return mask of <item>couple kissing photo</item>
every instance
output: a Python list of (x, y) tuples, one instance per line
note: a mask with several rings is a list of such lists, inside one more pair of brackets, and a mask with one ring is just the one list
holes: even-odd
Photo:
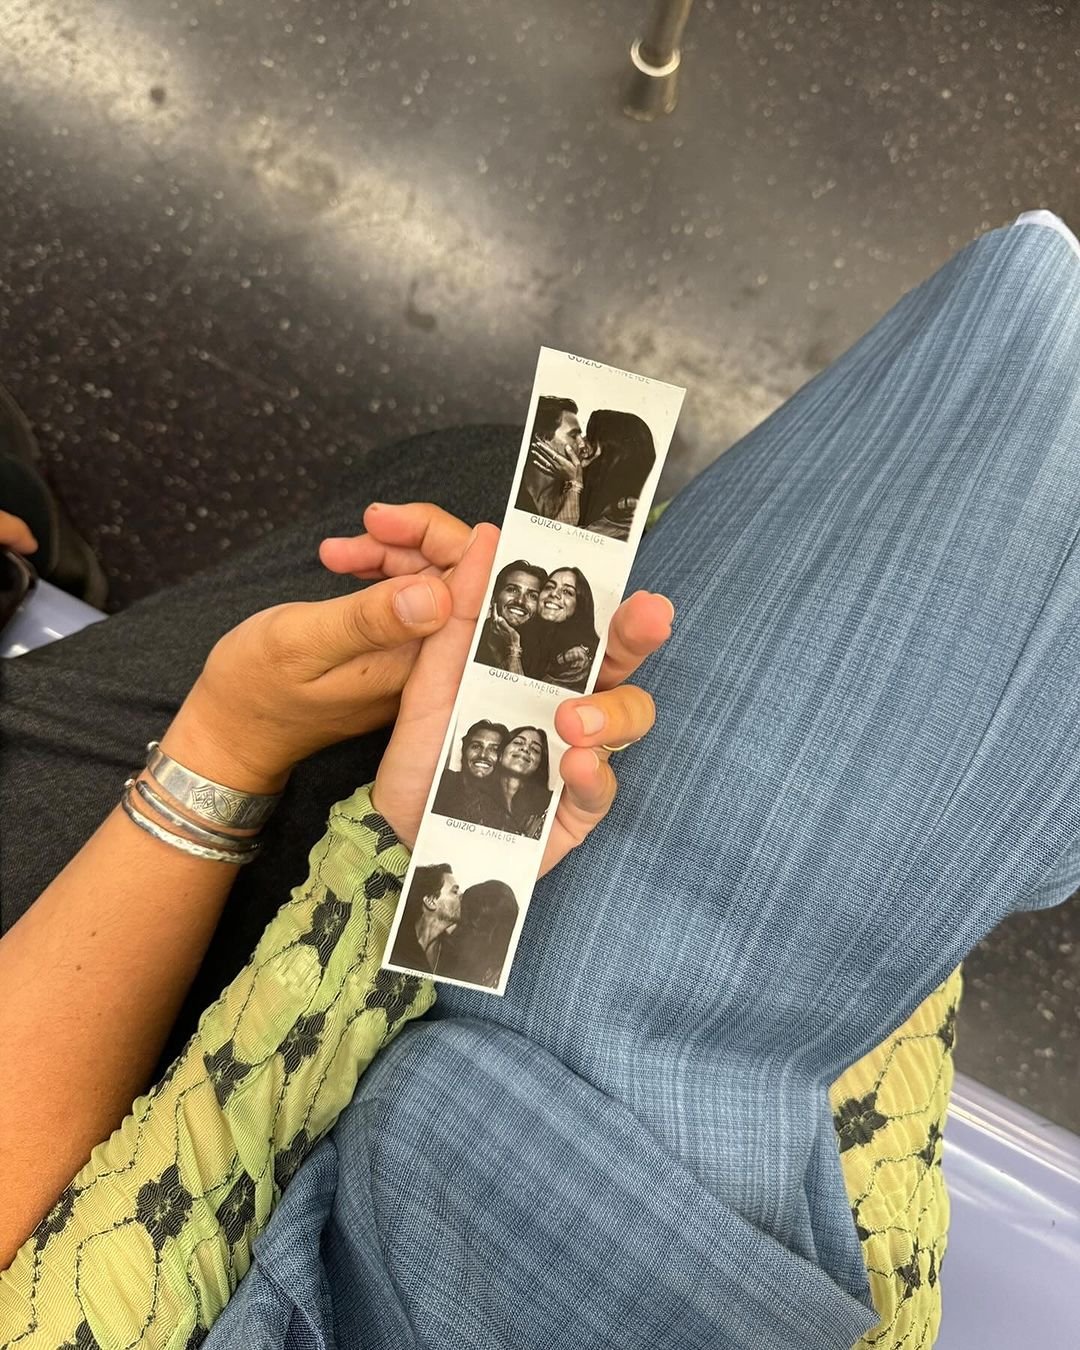
[(642, 490), (657, 460), (650, 427), (637, 414), (611, 409), (595, 409), (582, 430), (578, 402), (566, 397), (540, 396), (531, 434), (530, 447), (515, 505), (519, 510), (627, 542)]
[(393, 965), (420, 974), (438, 974), (443, 978), (497, 990), (520, 909), (513, 890), (506, 882), (496, 879), (481, 880), (463, 888), (453, 866), (446, 862), (417, 867), (406, 899), (404, 912), (390, 960)]

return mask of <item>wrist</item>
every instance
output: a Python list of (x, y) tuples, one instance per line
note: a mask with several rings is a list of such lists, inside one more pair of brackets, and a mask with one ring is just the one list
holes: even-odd
[(160, 740), (162, 751), (193, 772), (241, 792), (263, 795), (281, 792), (293, 765), (283, 763), (270, 747), (251, 744), (245, 730), (221, 728), (208, 706), (197, 683)]
[(378, 776), (368, 791), (371, 807), (386, 823), (396, 836), (398, 844), (408, 850), (415, 842), (415, 832), (410, 839), (407, 833), (401, 828), (402, 822), (400, 813), (394, 810), (393, 794), (381, 791)]

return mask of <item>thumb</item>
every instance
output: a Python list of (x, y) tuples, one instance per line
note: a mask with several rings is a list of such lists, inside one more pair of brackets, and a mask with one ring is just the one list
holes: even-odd
[(446, 624), (452, 609), (452, 596), (446, 584), (436, 576), (408, 576), (388, 579), (345, 596), (317, 603), (309, 607), (311, 630), (308, 636), (311, 658), (320, 673), (367, 653), (393, 649), (436, 632)]
[(8, 547), (21, 554), (29, 554), (37, 551), (38, 545), (32, 532), (22, 519), (10, 513), (0, 510), (0, 547)]

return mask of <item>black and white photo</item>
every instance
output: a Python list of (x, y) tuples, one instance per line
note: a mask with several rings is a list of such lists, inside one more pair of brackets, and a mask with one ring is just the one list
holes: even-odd
[(521, 511), (622, 541), (628, 541), (645, 484), (656, 462), (655, 440), (647, 423), (636, 413), (610, 408), (594, 408), (582, 430), (579, 402), (569, 397), (540, 395), (515, 506)]
[(513, 891), (505, 881), (491, 879), (471, 885), (461, 893), (460, 922), (447, 936), (440, 952), (436, 973), (443, 978), (493, 989), (498, 988), (519, 915), (519, 907)]
[(459, 923), (461, 914), (461, 888), (448, 862), (415, 867), (406, 897), (402, 917), (389, 959), (393, 965), (415, 972), (430, 974), (436, 970), (444, 941)]
[(437, 814), (538, 841), (552, 800), (552, 771), (548, 732), (544, 727), (529, 725), (511, 726), (484, 717), (468, 725), (445, 763), (432, 808)]
[[(501, 992), (521, 910), (513, 885), (498, 877), (484, 876), (482, 867), (442, 861), (415, 866), (387, 961), (393, 968)], [(498, 853), (490, 862), (498, 862)]]
[(575, 692), (583, 692), (598, 651), (599, 643), (592, 587), (582, 570), (575, 566), (553, 566), (551, 570), (522, 558), (505, 565), (497, 576), (475, 656), (476, 662)]
[(432, 776), (403, 892), (386, 945), (384, 966), (499, 995), (504, 993), (564, 789), (560, 769), (568, 746), (554, 726), (565, 697), (590, 691), (600, 668), (605, 637), (623, 594), (682, 401), (682, 389), (570, 354), (542, 347), (502, 529), (454, 706)]

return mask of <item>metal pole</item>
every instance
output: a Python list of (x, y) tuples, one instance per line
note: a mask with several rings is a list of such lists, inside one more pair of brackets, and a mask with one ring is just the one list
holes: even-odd
[(661, 67), (669, 63), (671, 59), (679, 54), (680, 43), (694, 0), (659, 0), (656, 6), (651, 27), (641, 42), (641, 55), (650, 66)]
[(642, 120), (650, 120), (673, 111), (678, 99), (678, 73), (681, 60), (680, 43), (694, 0), (656, 0), (651, 22), (644, 36), (633, 43), (630, 52), (632, 70), (624, 111), (629, 115)]

